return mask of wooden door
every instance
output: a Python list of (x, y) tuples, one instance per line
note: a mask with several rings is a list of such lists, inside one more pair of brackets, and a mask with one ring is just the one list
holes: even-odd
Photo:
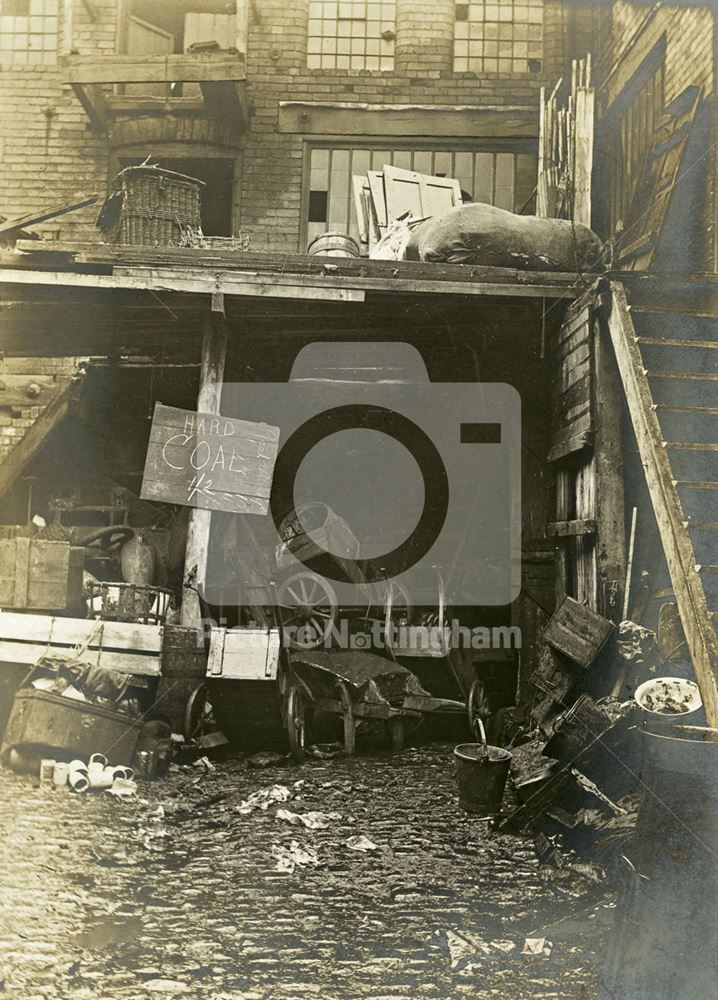
[(385, 165), (383, 169), (388, 222), (409, 212), (414, 219), (440, 215), (462, 203), (459, 181), (453, 178), (432, 176), (396, 167)]
[[(174, 38), (172, 34), (157, 26), (131, 15), (127, 18), (127, 54), (141, 56), (169, 55), (174, 52), (175, 45)], [(131, 96), (169, 96), (168, 85), (161, 84), (127, 84), (124, 88), (124, 93)]]

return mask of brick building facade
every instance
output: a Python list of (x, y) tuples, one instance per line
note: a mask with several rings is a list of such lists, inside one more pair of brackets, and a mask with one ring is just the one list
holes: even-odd
[[(708, 8), (669, 5), (657, 12), (640, 3), (593, 4), (554, 0), (499, 3), (401, 0), (370, 4), (310, 3), (306, 0), (239, 0), (237, 38), (246, 39), (246, 77), (251, 108), (245, 128), (190, 106), (198, 84), (185, 85), (182, 95), (160, 102), (156, 85), (125, 87), (156, 98), (143, 110), (112, 107), (105, 130), (93, 128), (68, 81), (68, 63), (133, 50), (126, 25), (134, 18), (145, 30), (139, 46), (155, 50), (157, 36), (181, 52), (190, 40), (185, 20), (185, 39), (157, 27), (148, 38), (145, 18), (167, 19), (171, 1), (151, 7), (140, 0), (9, 0), (0, 19), (0, 104), (4, 125), (0, 146), (0, 177), (3, 193), (0, 212), (11, 217), (71, 199), (77, 191), (104, 193), (118, 166), (151, 156), (204, 177), (221, 203), (208, 227), (223, 235), (242, 231), (255, 249), (301, 251), (318, 231), (352, 227), (351, 174), (390, 161), (431, 173), (456, 173), (470, 196), (516, 210), (532, 210), (539, 89), (569, 75), (571, 58), (592, 49), (602, 115), (619, 99), (645, 56), (658, 45), (662, 62), (662, 100), (666, 105), (690, 84), (712, 91), (712, 17)], [(45, 238), (97, 239), (92, 208), (43, 225)], [(198, 0), (196, 8), (226, 10), (227, 5)], [(21, 35), (22, 28), (44, 29), (44, 36)], [(105, 84), (106, 96), (119, 92)]]

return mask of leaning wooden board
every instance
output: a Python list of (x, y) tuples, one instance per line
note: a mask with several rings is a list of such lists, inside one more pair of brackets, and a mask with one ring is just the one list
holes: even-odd
[(93, 620), (4, 612), (0, 613), (0, 669), (3, 663), (26, 664), (31, 665), (44, 655), (71, 656), (75, 650), (89, 642), (81, 657), (84, 662), (123, 672), (146, 676), (160, 676), (163, 626), (115, 622), (101, 622)]

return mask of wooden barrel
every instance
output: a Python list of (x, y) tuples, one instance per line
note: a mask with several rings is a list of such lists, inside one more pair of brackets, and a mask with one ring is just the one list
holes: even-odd
[(338, 232), (326, 232), (314, 238), (309, 245), (308, 254), (312, 256), (317, 255), (358, 258), (360, 253), (358, 244), (350, 235)]

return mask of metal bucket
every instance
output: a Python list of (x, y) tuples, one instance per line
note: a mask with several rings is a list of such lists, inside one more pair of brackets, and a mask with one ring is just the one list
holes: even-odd
[(336, 232), (326, 232), (314, 238), (310, 243), (308, 249), (308, 254), (312, 256), (317, 255), (324, 255), (349, 258), (358, 258), (360, 254), (359, 246), (353, 238), (347, 234)]
[(454, 750), (457, 768), (457, 780), (460, 806), (467, 812), (486, 818), (499, 814), (512, 757), (510, 752), (499, 747), (489, 746), (486, 742), (483, 726), (479, 720), (483, 743), (458, 745)]

